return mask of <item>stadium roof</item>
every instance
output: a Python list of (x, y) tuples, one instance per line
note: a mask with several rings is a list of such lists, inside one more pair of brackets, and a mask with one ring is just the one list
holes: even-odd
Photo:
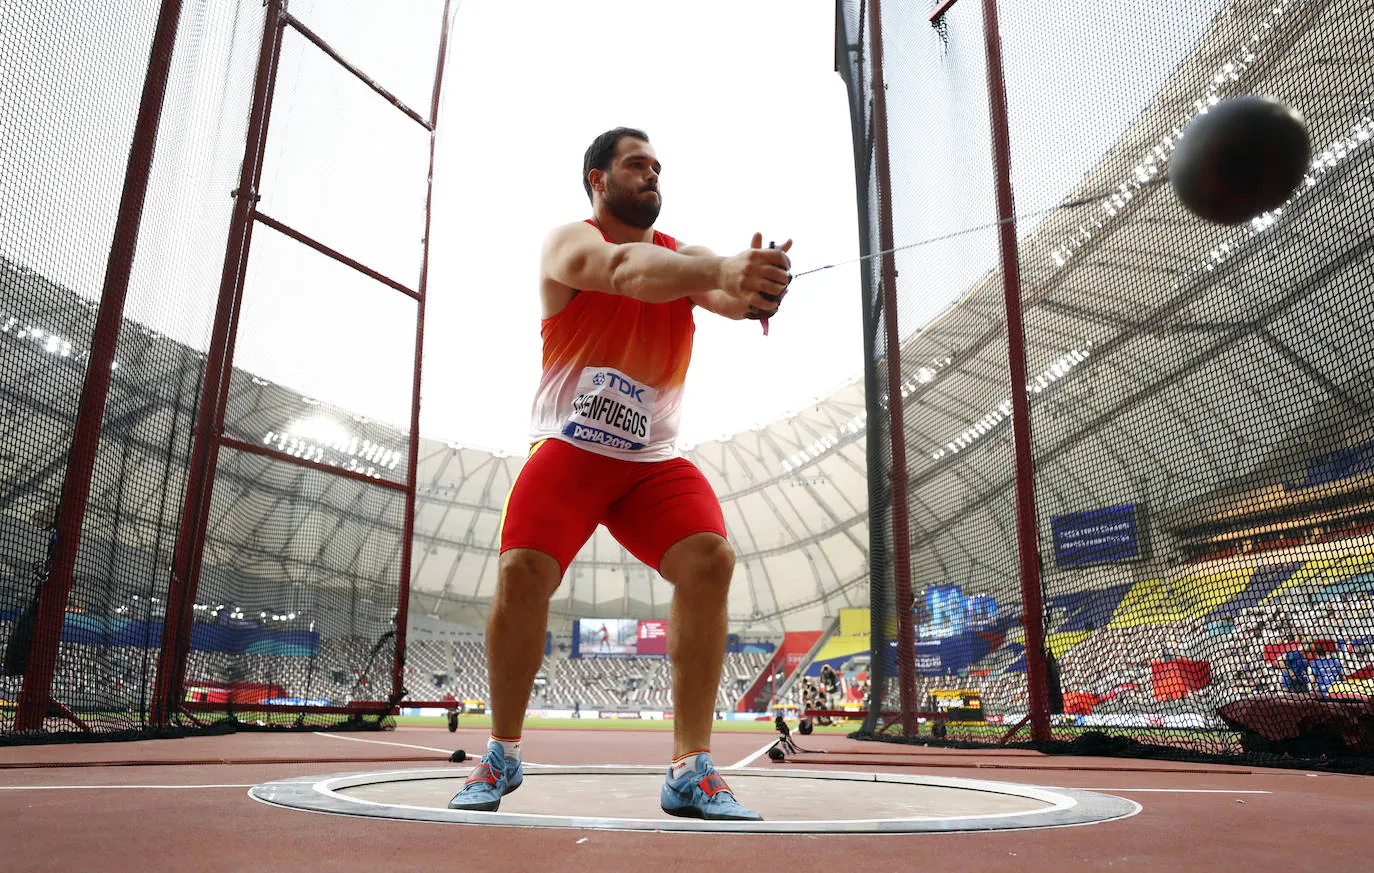
[[(1022, 254), (1038, 467), (1054, 484), (1039, 495), (1043, 531), (1051, 514), (1092, 508), (1120, 498), (1169, 510), (1204, 496), (1218, 485), (1192, 452), (1232, 443), (1242, 466), (1268, 478), (1332, 433), (1328, 424), (1370, 404), (1369, 358), (1348, 359), (1342, 351), (1370, 346), (1363, 323), (1331, 316), (1326, 332), (1311, 330), (1312, 307), (1333, 313), (1363, 308), (1374, 244), (1360, 226), (1340, 221), (1343, 201), (1370, 198), (1373, 121), (1360, 95), (1335, 91), (1307, 101), (1311, 64), (1324, 64), (1325, 82), (1360, 81), (1339, 68), (1370, 63), (1335, 10), (1316, 6), (1286, 32), (1287, 43), (1244, 71), (1238, 85), (1305, 105), (1320, 159), (1309, 183), (1281, 214), (1235, 230), (1205, 227), (1181, 212), (1165, 187), (1144, 185), (1154, 172), (1147, 157), (1170, 145), (1178, 127), (1262, 20), (1259, 4), (1238, 4), (1237, 14), (1219, 20), (1159, 96), (1084, 181), (1077, 194), (1116, 189), (1098, 207), (1056, 211), (1023, 240)], [(815, 628), (842, 607), (867, 605), (869, 568), (865, 403), (862, 381), (856, 381), (788, 418), (685, 451), (716, 488), (739, 560), (728, 608), (733, 629), (764, 631)], [(920, 578), (942, 578), (1005, 594), (1015, 585), (1009, 454), (999, 272), (977, 282), (961, 301), (902, 344), (915, 568)], [(322, 486), (320, 473), (223, 456), (217, 502), (226, 521), (213, 532), (208, 562), (280, 579), (356, 580), (398, 573), (399, 500), (391, 491), (365, 497), (357, 485)], [(91, 307), (23, 268), (3, 264), (4, 340), (24, 352), (6, 371), (8, 453), (21, 457), (4, 501), (7, 516), (38, 524), (57, 489), (70, 431), (57, 398), (78, 392), (84, 350), (68, 348), (90, 332)], [(524, 459), (432, 439), (421, 439), (411, 610), (476, 625), (495, 589), (501, 505)], [(229, 401), (229, 435), (394, 480), (401, 475), (405, 435), (237, 372)], [(672, 590), (600, 529), (576, 559), (554, 601), (559, 616), (666, 616)], [(165, 499), (168, 449), (142, 436), (136, 421), (186, 407), (195, 393), (194, 377), (149, 398), (145, 385), (116, 381), (109, 417), (125, 422), (146, 504), (123, 509), (151, 519)], [(200, 354), (146, 332), (145, 354), (179, 356), (192, 374)], [(1208, 389), (1244, 370), (1245, 401)], [(150, 525), (125, 525), (113, 533), (154, 549)], [(1266, 253), (1275, 246), (1300, 247), (1306, 256), (1286, 259), (1279, 273)], [(31, 549), (7, 557), (15, 574), (42, 548), (38, 538)], [(323, 516), (327, 526), (302, 526), (302, 512)]]
[[(1050, 517), (1123, 503), (1144, 504), (1165, 529), (1197, 502), (1256, 483), (1295, 481), (1316, 452), (1368, 438), (1369, 362), (1338, 351), (1369, 346), (1368, 287), (1374, 248), (1365, 220), (1351, 221), (1350, 204), (1370, 202), (1373, 122), (1368, 98), (1353, 84), (1367, 80), (1370, 60), (1341, 11), (1324, 4), (1231, 3), (1153, 101), (1066, 201), (1093, 198), (1087, 207), (1058, 209), (1021, 241), (1020, 248), (1040, 532), (1048, 562)], [(915, 578), (957, 582), (1004, 596), (1017, 585), (1006, 350), (1000, 269), (902, 346)], [(1315, 165), (1288, 205), (1236, 229), (1209, 225), (1185, 213), (1167, 185), (1154, 185), (1185, 123), (1220, 99), (1243, 93), (1271, 94), (1305, 112), (1315, 150)], [(1094, 571), (1102, 585), (1177, 568), (1180, 557), (1161, 536), (1145, 564)], [(921, 276), (899, 259), (900, 276)], [(912, 292), (900, 277), (898, 294)]]

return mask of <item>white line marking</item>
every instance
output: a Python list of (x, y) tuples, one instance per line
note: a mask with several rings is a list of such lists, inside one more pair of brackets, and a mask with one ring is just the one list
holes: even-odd
[(747, 766), (762, 755), (775, 744), (776, 740), (771, 740), (748, 756), (741, 760), (723, 769), (730, 770), (740, 769)]
[(435, 752), (450, 755), (453, 750), (409, 744), (352, 737), (344, 736), (332, 733), (320, 732), (312, 732), (317, 736), (338, 740), (394, 746)]
[(1209, 794), (1242, 794), (1265, 795), (1274, 793), (1266, 790), (1234, 790), (1212, 789), (1183, 789), (1161, 788), (1074, 788), (1073, 790), (1101, 792), (1108, 793), (1133, 792), (1168, 793)]
[(50, 785), (28, 786), (0, 786), (0, 791), (53, 790), (76, 790), (80, 789), (99, 790), (146, 789), (207, 789), (230, 788), (251, 788), (256, 786), (252, 784), (190, 784), (188, 785)]

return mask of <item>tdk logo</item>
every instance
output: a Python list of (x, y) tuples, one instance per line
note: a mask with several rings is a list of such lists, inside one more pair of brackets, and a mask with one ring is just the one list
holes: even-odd
[[(644, 389), (629, 380), (614, 373), (606, 373), (605, 379), (609, 386), (625, 396), (638, 403), (644, 403)], [(593, 380), (601, 378), (601, 373)]]

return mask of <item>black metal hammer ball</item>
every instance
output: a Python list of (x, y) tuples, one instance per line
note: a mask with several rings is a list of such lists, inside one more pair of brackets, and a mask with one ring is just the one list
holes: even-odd
[(1241, 224), (1280, 206), (1294, 193), (1311, 163), (1312, 145), (1305, 121), (1297, 111), (1273, 98), (1249, 95), (1222, 101), (1187, 125), (1170, 160), (1168, 175), (1175, 193), (1188, 210), (1205, 220), (1226, 225)]
[(775, 762), (780, 762), (784, 760), (785, 754), (782, 749), (776, 746), (774, 746), (768, 750), (768, 757)]
[(455, 763), (461, 763), (465, 761), (467, 756), (463, 749), (458, 749), (451, 754), (449, 760)]

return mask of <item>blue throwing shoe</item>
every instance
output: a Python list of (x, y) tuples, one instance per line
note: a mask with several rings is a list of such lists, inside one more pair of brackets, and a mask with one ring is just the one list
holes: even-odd
[(523, 763), (505, 758), (501, 745), (493, 743), (486, 750), (481, 760), (470, 773), (462, 789), (448, 804), (449, 809), (476, 811), (497, 811), (502, 798), (519, 787), (523, 780)]
[(709, 754), (699, 753), (694, 768), (673, 779), (669, 770), (669, 777), (661, 791), (661, 809), (670, 815), (711, 820), (762, 821), (760, 814), (739, 804), (730, 788), (714, 766)]

